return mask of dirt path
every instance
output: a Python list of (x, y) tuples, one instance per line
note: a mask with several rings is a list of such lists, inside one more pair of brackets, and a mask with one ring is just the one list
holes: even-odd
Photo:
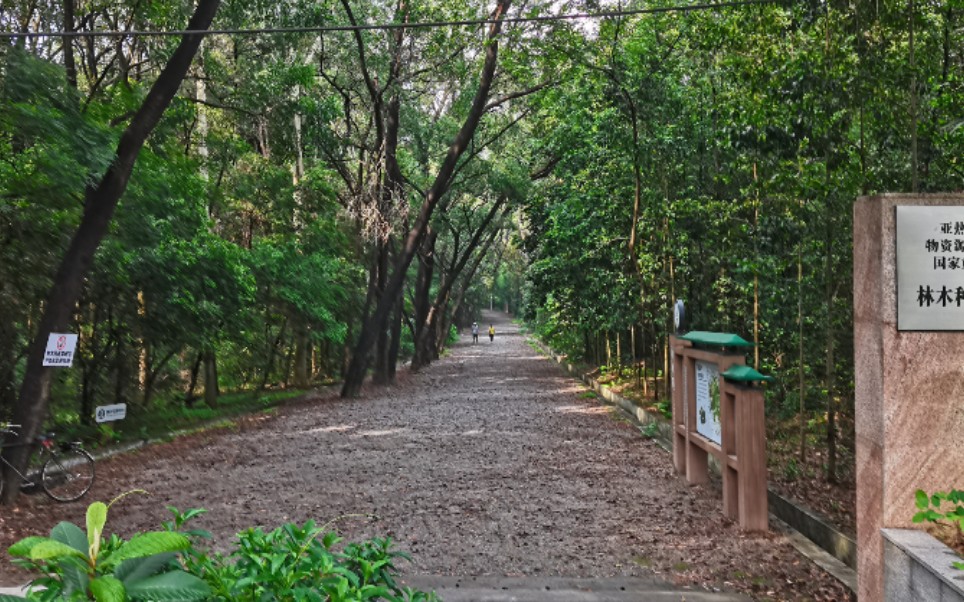
[[(761, 598), (845, 600), (845, 588), (796, 553), (779, 535), (745, 536), (721, 515), (719, 492), (712, 487), (689, 487), (672, 473), (670, 457), (535, 351), (503, 314), (490, 314), (480, 325), (480, 342), (474, 345), (467, 330), (448, 356), (417, 375), (403, 375), (397, 387), (367, 389), (363, 399), (316, 398), (230, 430), (193, 436), (100, 463), (97, 486), (85, 501), (106, 500), (136, 487), (148, 490), (152, 496), (130, 496), (114, 507), (107, 527), (121, 534), (154, 528), (167, 517), (164, 506), (207, 508), (210, 512), (195, 524), (215, 533), (219, 548), (227, 547), (236, 531), (256, 524), (271, 528), (287, 521), (325, 521), (352, 514), (375, 514), (378, 521), (349, 518), (338, 523), (342, 534), (352, 538), (390, 534), (415, 560), (403, 570), (409, 575), (612, 577), (657, 575), (671, 582), (740, 590)], [(2, 545), (28, 534), (45, 532), (60, 519), (81, 521), (86, 504), (56, 505), (30, 495), (18, 509), (0, 509)], [(2, 584), (23, 581), (4, 559)], [(497, 329), (494, 343), (488, 341), (489, 318)]]

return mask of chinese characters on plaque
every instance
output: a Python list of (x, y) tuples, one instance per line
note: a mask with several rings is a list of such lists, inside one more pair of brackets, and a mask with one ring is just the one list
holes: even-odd
[(924, 331), (964, 330), (964, 207), (930, 206), (896, 206), (897, 330)]

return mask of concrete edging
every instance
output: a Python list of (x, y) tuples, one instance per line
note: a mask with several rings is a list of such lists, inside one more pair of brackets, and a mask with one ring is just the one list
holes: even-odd
[[(813, 545), (802, 545), (791, 538), (791, 542), (796, 548), (833, 575), (850, 589), (856, 592), (856, 544), (854, 540), (833, 528), (812, 511), (768, 488), (768, 499), (770, 506), (770, 514)], [(653, 438), (663, 449), (672, 452), (672, 425), (662, 415), (640, 407), (631, 401), (612, 391), (610, 387), (583, 373), (564, 356), (555, 352), (536, 339), (531, 338), (549, 358), (563, 366), (572, 375), (578, 378), (600, 396), (604, 401), (621, 409), (641, 430), (646, 429), (645, 436)], [(719, 477), (720, 471), (714, 457), (710, 457), (710, 468)], [(830, 559), (813, 557), (820, 552), (829, 555)]]
[(938, 600), (945, 602), (964, 602), (964, 571), (952, 568), (952, 562), (959, 561), (958, 554), (928, 533), (919, 530), (883, 528), (881, 532), (884, 542), (884, 589), (887, 601)]

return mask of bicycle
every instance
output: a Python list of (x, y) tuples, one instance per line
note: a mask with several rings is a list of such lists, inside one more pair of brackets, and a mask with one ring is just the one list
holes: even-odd
[[(43, 462), (39, 473), (40, 479), (38, 483), (35, 475), (28, 476), (20, 472), (0, 454), (0, 462), (11, 468), (22, 479), (21, 488), (40, 486), (49, 497), (60, 502), (69, 502), (79, 499), (87, 493), (92, 486), (95, 474), (94, 459), (78, 442), (55, 444), (55, 433), (44, 433), (34, 440), (40, 447), (40, 457), (49, 456)], [(19, 434), (15, 429), (21, 428), (20, 425), (0, 425), (0, 437), (5, 438), (9, 435), (19, 438)], [(29, 443), (7, 444), (4, 440), (3, 447), (30, 445)], [(2, 496), (4, 481), (0, 476), (0, 496)]]

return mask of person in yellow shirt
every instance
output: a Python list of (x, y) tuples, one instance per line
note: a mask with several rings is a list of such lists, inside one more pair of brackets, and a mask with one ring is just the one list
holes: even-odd
[(494, 326), (490, 324), (490, 326), (488, 332), (490, 338), (490, 342), (494, 342), (494, 335), (495, 333)]

